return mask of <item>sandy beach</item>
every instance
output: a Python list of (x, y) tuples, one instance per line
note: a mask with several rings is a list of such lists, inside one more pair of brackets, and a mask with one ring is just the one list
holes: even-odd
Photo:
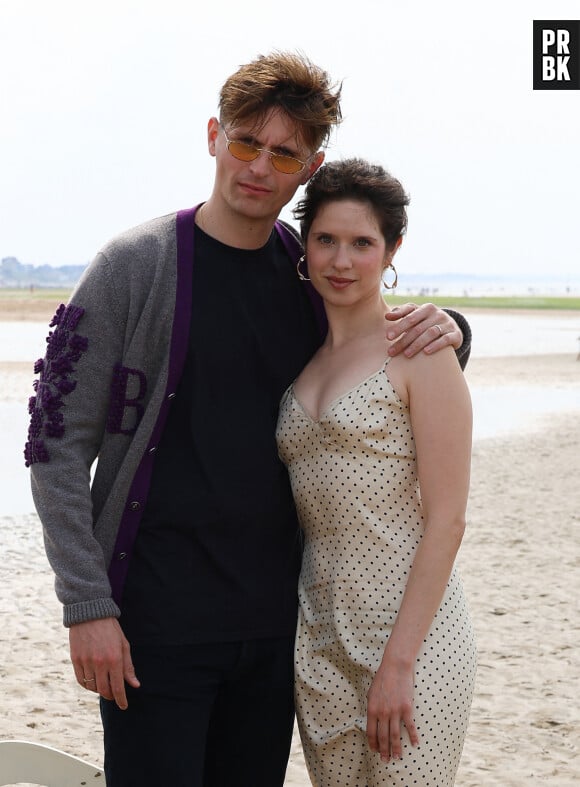
[[(510, 392), (531, 386), (547, 391), (566, 391), (577, 406), (537, 414), (526, 422), (526, 427), (475, 440), (467, 531), (458, 560), (478, 634), (479, 668), (470, 726), (457, 781), (458, 787), (522, 787), (539, 781), (557, 787), (570, 787), (580, 782), (580, 712), (577, 699), (580, 674), (580, 365), (574, 352), (566, 354), (471, 359), (466, 373), (469, 383), (480, 391)], [(45, 558), (39, 522), (34, 513), (3, 515), (0, 505), (0, 611), (1, 615), (0, 650), (1, 700), (0, 737), (48, 743), (101, 765), (101, 734), (97, 698), (76, 685), (68, 657), (68, 636), (61, 624), (61, 611), (53, 591), (53, 578)], [(0, 361), (0, 402), (25, 402), (30, 394), (31, 364)], [(286, 780), (288, 787), (309, 787), (296, 734)], [(22, 446), (9, 447), (17, 452), (13, 461), (20, 462)], [(24, 309), (22, 318), (35, 319)]]

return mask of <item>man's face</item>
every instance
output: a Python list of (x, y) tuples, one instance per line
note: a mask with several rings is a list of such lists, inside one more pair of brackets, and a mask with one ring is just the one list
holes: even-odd
[[(293, 197), (298, 187), (306, 182), (322, 162), (324, 153), (319, 152), (314, 154), (304, 146), (295, 124), (283, 113), (277, 110), (271, 110), (259, 126), (251, 120), (238, 126), (221, 126), (215, 117), (210, 120), (208, 126), (208, 146), (210, 154), (216, 157), (216, 179), (212, 196), (226, 213), (233, 212), (252, 221), (275, 221), (281, 210)], [(240, 141), (258, 148), (264, 148), (271, 152), (291, 156), (306, 162), (304, 169), (294, 174), (286, 174), (275, 169), (268, 152), (264, 151), (253, 161), (240, 161), (228, 151), (227, 140)]]

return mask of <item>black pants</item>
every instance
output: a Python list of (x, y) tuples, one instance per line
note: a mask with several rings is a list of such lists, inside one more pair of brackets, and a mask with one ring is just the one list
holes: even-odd
[(293, 689), (293, 637), (242, 642), (154, 648), (132, 647), (132, 656), (141, 687), (136, 690), (128, 688), (128, 710), (120, 711), (114, 702), (101, 699), (101, 713), (104, 730), (106, 787), (282, 787), (290, 749), (294, 716)]

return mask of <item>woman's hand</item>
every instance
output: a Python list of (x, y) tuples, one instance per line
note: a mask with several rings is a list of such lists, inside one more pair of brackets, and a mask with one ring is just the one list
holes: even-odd
[(369, 690), (367, 697), (367, 737), (370, 749), (375, 752), (379, 752), (382, 760), (388, 762), (392, 759), (400, 759), (402, 755), (402, 724), (406, 727), (412, 746), (418, 745), (419, 739), (413, 718), (414, 670), (405, 665), (392, 664), (383, 659)]

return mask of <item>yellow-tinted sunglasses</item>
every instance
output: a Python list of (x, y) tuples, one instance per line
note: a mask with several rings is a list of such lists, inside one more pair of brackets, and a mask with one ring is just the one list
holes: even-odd
[(248, 162), (256, 160), (262, 152), (268, 153), (271, 162), (274, 168), (278, 171), (285, 174), (295, 174), (304, 169), (307, 163), (291, 156), (272, 152), (269, 149), (257, 147), (238, 140), (230, 140), (224, 127), (224, 133), (228, 150), (231, 155), (238, 160)]

